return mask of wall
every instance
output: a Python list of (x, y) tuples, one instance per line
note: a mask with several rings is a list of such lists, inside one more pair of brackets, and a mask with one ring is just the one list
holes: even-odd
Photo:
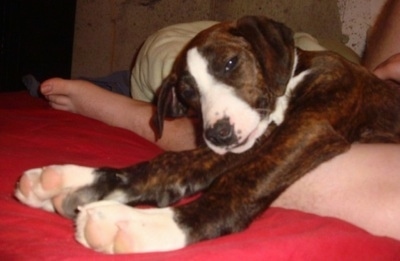
[(248, 14), (259, 14), (266, 15), (286, 23), (297, 31), (307, 31), (320, 38), (336, 39), (338, 41), (342, 40), (340, 17), (336, 0), (254, 0), (250, 1), (238, 0), (97, 0), (77, 0), (77, 5), (72, 73), (72, 77), (85, 76), (101, 76), (117, 70), (129, 69), (133, 59), (134, 54), (138, 49), (143, 41), (153, 32), (167, 25), (175, 23), (198, 20), (219, 20), (232, 19)]
[(386, 0), (338, 0), (338, 5), (341, 19), (342, 23), (342, 31), (345, 37), (346, 44), (351, 48), (357, 53), (361, 55), (364, 49), (365, 45), (365, 41), (367, 34), (368, 30), (372, 25)]

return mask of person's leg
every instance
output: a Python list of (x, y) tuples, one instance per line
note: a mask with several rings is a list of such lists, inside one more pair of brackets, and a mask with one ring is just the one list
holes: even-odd
[(366, 49), (364, 55), (363, 59), (363, 63), (368, 69), (373, 70), (380, 64), (386, 60), (390, 57), (395, 54), (400, 53), (400, 0), (387, 0), (387, 1), (370, 32), (367, 41)]
[(162, 138), (156, 142), (154, 132), (150, 124), (150, 120), (155, 108), (149, 103), (144, 102), (132, 99), (132, 98), (105, 90), (90, 82), (83, 80), (66, 80), (59, 78), (52, 78), (43, 82), (40, 88), (42, 93), (48, 100), (51, 106), (56, 109), (72, 112), (104, 122), (110, 125), (119, 127), (130, 130), (145, 138), (150, 141), (157, 143), (160, 147), (166, 150), (183, 150), (195, 148), (195, 132), (193, 123), (190, 119), (184, 118), (165, 122), (164, 131)]
[(357, 144), (352, 146), (349, 151), (332, 159), (316, 168), (287, 189), (273, 204), (273, 206), (299, 210), (323, 216), (335, 217), (356, 225), (376, 235), (384, 235), (400, 239), (400, 227), (397, 223), (400, 219), (400, 145)]

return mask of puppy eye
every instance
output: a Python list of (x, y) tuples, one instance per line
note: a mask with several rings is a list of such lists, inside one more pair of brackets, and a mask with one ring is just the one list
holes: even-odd
[(187, 87), (188, 88), (184, 88), (181, 92), (182, 97), (188, 100), (194, 98), (196, 94), (195, 90), (193, 88)]
[(232, 58), (225, 64), (225, 69), (224, 67), (225, 72), (229, 72), (233, 70), (236, 66), (238, 61), (238, 57), (236, 56)]

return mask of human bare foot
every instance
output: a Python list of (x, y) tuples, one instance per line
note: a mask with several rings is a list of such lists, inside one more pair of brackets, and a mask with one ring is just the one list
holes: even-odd
[(45, 81), (41, 84), (40, 89), (41, 93), (45, 96), (51, 106), (56, 109), (76, 113), (82, 114), (81, 111), (84, 111), (83, 106), (85, 106), (89, 97), (86, 96), (92, 93), (98, 88), (89, 82), (81, 80), (68, 80), (60, 78), (52, 78)]
[(79, 114), (91, 118), (96, 119), (111, 125), (130, 129), (122, 123), (129, 117), (121, 112), (130, 111), (133, 102), (131, 98), (116, 94), (102, 88), (90, 82), (83, 80), (68, 80), (60, 78), (52, 78), (43, 82), (40, 87), (41, 92), (46, 98), (52, 108)]

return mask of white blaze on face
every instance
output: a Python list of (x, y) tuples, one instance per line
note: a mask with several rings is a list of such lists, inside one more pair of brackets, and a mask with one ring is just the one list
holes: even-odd
[(261, 120), (260, 115), (245, 102), (236, 95), (233, 87), (227, 85), (214, 78), (208, 71), (208, 62), (198, 51), (196, 47), (187, 52), (187, 62), (189, 71), (196, 81), (200, 96), (201, 107), (204, 124), (204, 129), (211, 127), (219, 120), (224, 118), (228, 118), (232, 126), (234, 126), (234, 131), (238, 139), (237, 144), (233, 144), (222, 147), (213, 144), (206, 140), (209, 147), (219, 154), (223, 154), (229, 151), (239, 153), (244, 151), (251, 147), (257, 137), (252, 137), (256, 132)]

